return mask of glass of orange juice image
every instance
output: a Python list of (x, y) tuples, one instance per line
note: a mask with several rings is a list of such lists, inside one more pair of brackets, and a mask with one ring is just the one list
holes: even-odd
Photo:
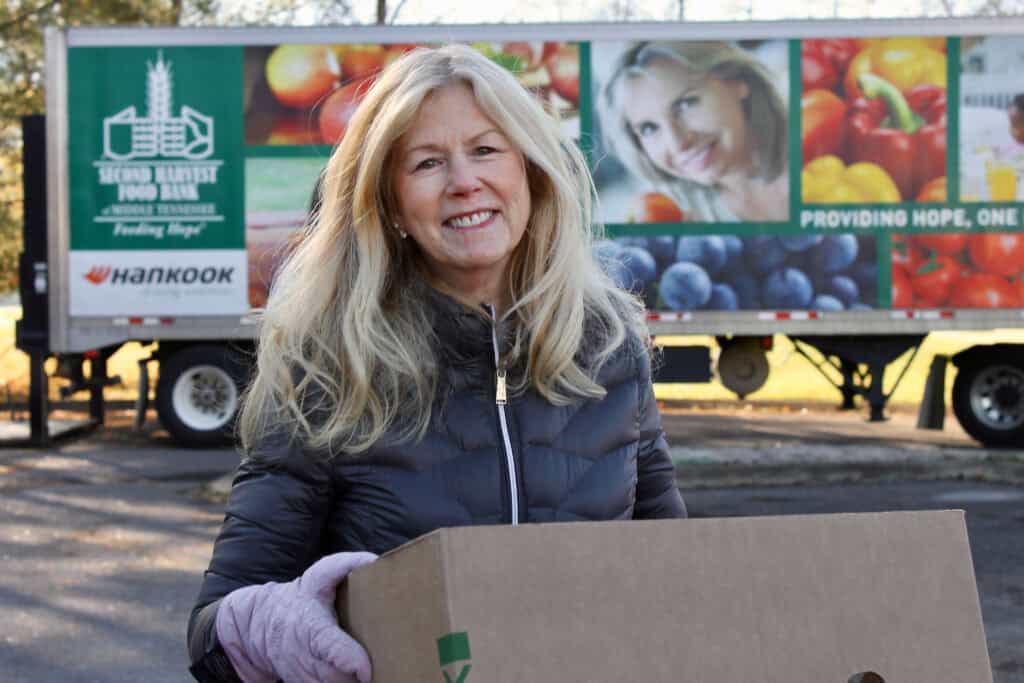
[(991, 201), (1016, 201), (1017, 195), (1017, 168), (1007, 161), (996, 158), (986, 161), (986, 177)]

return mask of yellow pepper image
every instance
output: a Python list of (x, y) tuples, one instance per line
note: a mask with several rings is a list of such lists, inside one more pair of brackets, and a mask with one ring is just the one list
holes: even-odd
[(917, 85), (933, 85), (945, 88), (947, 84), (947, 74), (946, 55), (933, 39), (919, 38), (887, 38), (870, 43), (851, 60), (844, 81), (844, 90), (848, 100), (861, 94), (857, 81), (861, 74), (872, 73), (891, 83), (901, 91), (905, 91)]
[(897, 203), (902, 200), (895, 183), (885, 170), (876, 164), (865, 162), (855, 163), (847, 167), (839, 157), (832, 155), (825, 155), (815, 159), (803, 167), (801, 175), (802, 199), (805, 204), (858, 204)]

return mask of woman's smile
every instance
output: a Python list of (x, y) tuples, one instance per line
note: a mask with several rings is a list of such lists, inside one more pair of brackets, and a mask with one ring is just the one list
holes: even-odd
[(444, 222), (445, 227), (460, 230), (468, 230), (484, 228), (490, 225), (498, 212), (491, 210), (483, 210), (458, 215), (448, 218)]
[(680, 175), (695, 175), (703, 172), (715, 164), (717, 141), (707, 141), (695, 150), (686, 150), (676, 155), (670, 164), (678, 169)]

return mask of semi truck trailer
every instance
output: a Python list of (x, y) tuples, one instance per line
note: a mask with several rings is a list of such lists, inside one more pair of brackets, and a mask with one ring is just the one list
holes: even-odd
[[(108, 358), (127, 342), (142, 342), (151, 353), (140, 362), (139, 420), (153, 399), (161, 424), (183, 446), (222, 444), (229, 437), (251, 363), (259, 317), (276, 269), (307, 221), (320, 173), (376, 72), (412, 48), (455, 42), (469, 43), (509, 70), (536, 95), (590, 159), (597, 201), (595, 253), (613, 279), (645, 299), (654, 342), (672, 336), (710, 335), (715, 344), (665, 346), (656, 377), (661, 382), (719, 381), (742, 398), (756, 391), (768, 377), (766, 351), (778, 334), (835, 371), (837, 394), (848, 407), (863, 396), (873, 420), (884, 417), (886, 370), (935, 331), (1019, 329), (1024, 313), (1024, 182), (1024, 20), (997, 19), (449, 26), (348, 26), (313, 28), (159, 28), (87, 27), (52, 30), (46, 36), (46, 111), (25, 120), (25, 250), (21, 264), (22, 317), (17, 343), (32, 358), (33, 433), (45, 440), (46, 384), (60, 378), (64, 395), (89, 391), (91, 416), (102, 421)], [(967, 432), (984, 445), (1024, 444), (1024, 347), (1009, 340), (968, 348), (949, 359), (957, 369), (952, 395), (954, 413)], [(932, 375), (941, 379), (947, 359), (936, 358)]]

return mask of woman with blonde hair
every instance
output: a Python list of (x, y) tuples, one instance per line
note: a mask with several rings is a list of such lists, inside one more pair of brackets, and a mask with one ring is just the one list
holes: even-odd
[(789, 218), (789, 191), (786, 105), (773, 82), (772, 73), (751, 54), (730, 42), (644, 42), (630, 45), (615, 62), (606, 77), (598, 101), (599, 115), (606, 145), (635, 176), (675, 199), (692, 220), (713, 222), (734, 221), (783, 221)]
[(192, 672), (200, 681), (369, 681), (371, 663), (362, 647), (337, 626), (332, 607), (336, 587), (349, 571), (392, 548), (442, 526), (685, 516), (653, 394), (641, 305), (611, 283), (590, 254), (592, 180), (574, 143), (560, 136), (557, 123), (506, 71), (466, 46), (414, 50), (385, 69), (368, 92), (323, 173), (321, 206), (272, 287), (259, 335), (256, 371), (239, 421), (245, 456), (234, 481), (223, 526), (188, 627)]

